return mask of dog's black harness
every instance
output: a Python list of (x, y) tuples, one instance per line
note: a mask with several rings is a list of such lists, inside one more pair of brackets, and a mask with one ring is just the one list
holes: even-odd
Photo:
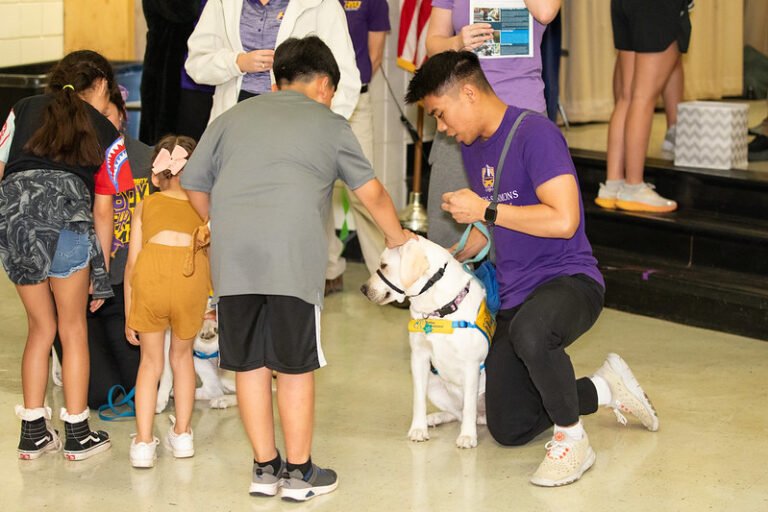
[(434, 274), (433, 274), (418, 293), (414, 295), (407, 295), (404, 290), (401, 289), (386, 278), (381, 270), (377, 269), (376, 273), (381, 278), (384, 283), (394, 291), (407, 297), (415, 297), (424, 293), (443, 277), (448, 264), (447, 262)]

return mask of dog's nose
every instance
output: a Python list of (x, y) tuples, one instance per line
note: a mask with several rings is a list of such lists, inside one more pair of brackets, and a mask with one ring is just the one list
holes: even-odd
[(367, 284), (363, 284), (360, 289), (363, 294), (367, 296), (368, 288)]

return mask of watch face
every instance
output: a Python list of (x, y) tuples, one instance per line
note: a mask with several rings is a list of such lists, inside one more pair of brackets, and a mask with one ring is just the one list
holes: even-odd
[(492, 206), (487, 207), (485, 211), (484, 220), (487, 222), (491, 223), (495, 222), (497, 214), (497, 210), (494, 205), (490, 205)]

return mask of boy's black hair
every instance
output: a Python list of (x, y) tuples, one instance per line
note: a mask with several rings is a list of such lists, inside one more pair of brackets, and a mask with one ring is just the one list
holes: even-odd
[(483, 72), (478, 58), (474, 53), (466, 51), (447, 51), (429, 58), (416, 72), (409, 85), (405, 100), (409, 104), (415, 103), (430, 95), (441, 95), (450, 87), (461, 82), (470, 82), (482, 90), (490, 92), (492, 89)]
[(275, 49), (273, 68), (276, 84), (280, 87), (298, 81), (306, 81), (314, 79), (317, 75), (324, 75), (329, 77), (334, 88), (338, 86), (340, 75), (339, 67), (329, 47), (318, 36), (308, 36), (300, 39), (288, 38)]

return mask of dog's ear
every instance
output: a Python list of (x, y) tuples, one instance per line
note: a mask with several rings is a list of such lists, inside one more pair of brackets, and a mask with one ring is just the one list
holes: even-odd
[(415, 281), (429, 270), (429, 262), (423, 249), (417, 240), (410, 240), (400, 248), (401, 261), (400, 264), (400, 279), (402, 286), (406, 291)]

